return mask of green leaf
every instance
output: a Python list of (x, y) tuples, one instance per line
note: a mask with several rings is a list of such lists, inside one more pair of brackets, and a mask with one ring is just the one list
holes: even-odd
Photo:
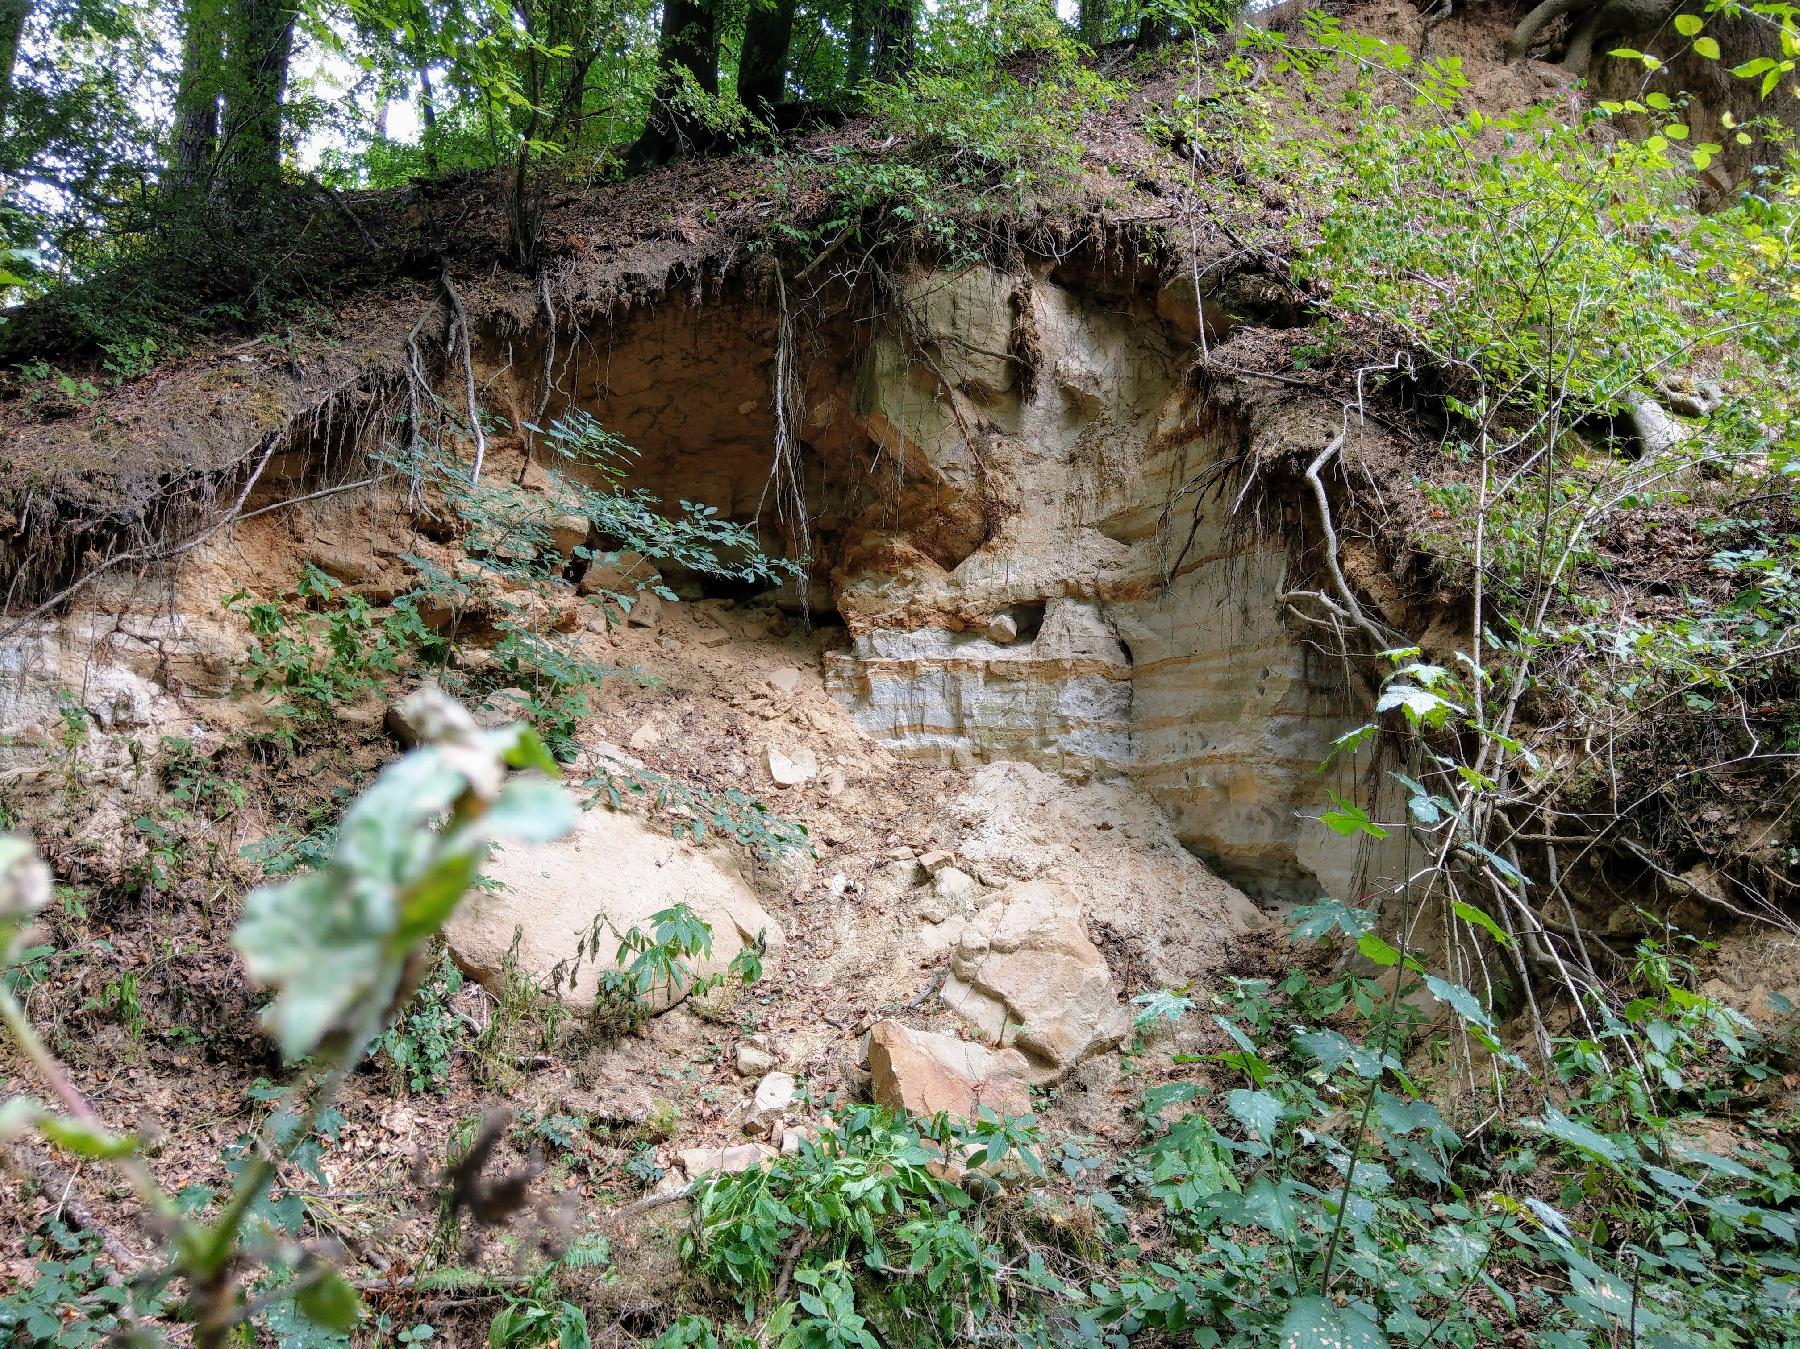
[(1401, 958), (1401, 952), (1370, 930), (1361, 934), (1357, 943), (1357, 949), (1364, 957), (1385, 968), (1395, 965)]
[(1701, 32), (1704, 25), (1702, 19), (1697, 16), (1688, 14), (1677, 14), (1673, 20), (1673, 26), (1679, 34), (1685, 37), (1692, 37)]
[(1514, 939), (1500, 927), (1493, 918), (1478, 907), (1460, 900), (1453, 900), (1452, 905), (1453, 913), (1459, 918), (1485, 931), (1504, 947), (1510, 947)]
[(414, 882), (394, 933), (388, 944), (391, 954), (401, 957), (416, 944), (436, 934), (451, 915), (463, 895), (474, 881), (479, 867), (479, 858), (474, 845), (465, 850), (444, 855), (427, 875)]
[(1721, 50), (1718, 42), (1710, 36), (1697, 37), (1694, 42), (1693, 49), (1697, 55), (1710, 60), (1718, 60), (1721, 56)]
[(341, 1273), (333, 1268), (321, 1278), (300, 1291), (295, 1298), (296, 1308), (312, 1323), (325, 1329), (342, 1333), (350, 1331), (361, 1318), (361, 1304), (357, 1293)]
[(1284, 1113), (1283, 1103), (1269, 1092), (1235, 1089), (1228, 1094), (1227, 1105), (1231, 1114), (1245, 1124), (1247, 1128), (1263, 1142), (1268, 1143), (1274, 1140)]
[(1549, 1109), (1542, 1119), (1526, 1121), (1551, 1137), (1582, 1152), (1611, 1163), (1618, 1164), (1624, 1160), (1624, 1154), (1611, 1139), (1555, 1109)]
[(1463, 1021), (1477, 1025), (1491, 1032), (1494, 1028), (1490, 1015), (1473, 993), (1466, 988), (1449, 982), (1434, 975), (1426, 975), (1425, 982), (1428, 990), (1433, 997), (1449, 1006)]
[(1388, 1349), (1389, 1341), (1379, 1328), (1365, 1316), (1351, 1308), (1340, 1308), (1327, 1298), (1309, 1295), (1295, 1299), (1281, 1325), (1277, 1338), (1280, 1349)]
[(101, 1159), (114, 1159), (130, 1155), (137, 1150), (138, 1140), (135, 1135), (116, 1135), (95, 1125), (66, 1116), (47, 1114), (38, 1117), (37, 1126), (44, 1137), (61, 1148), (84, 1158)]
[(1382, 827), (1373, 823), (1369, 815), (1359, 806), (1332, 791), (1330, 795), (1336, 808), (1325, 812), (1318, 818), (1329, 828), (1341, 836), (1348, 837), (1361, 833), (1379, 839), (1387, 837), (1387, 831)]
[(576, 825), (576, 810), (574, 801), (564, 789), (555, 782), (540, 778), (523, 778), (507, 783), (482, 823), (490, 834), (527, 843), (549, 842), (566, 834)]

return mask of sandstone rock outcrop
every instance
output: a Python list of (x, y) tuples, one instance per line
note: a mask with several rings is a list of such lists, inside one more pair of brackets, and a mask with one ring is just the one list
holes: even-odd
[(962, 1121), (976, 1118), (983, 1106), (1002, 1116), (1021, 1116), (1033, 1113), (1020, 1055), (1010, 1051), (996, 1052), (954, 1037), (916, 1030), (890, 1019), (877, 1021), (869, 1033), (869, 1064), (872, 1097), (879, 1104), (920, 1116), (944, 1112)]
[(988, 1040), (1018, 1049), (1024, 1057), (1030, 1082), (1053, 1082), (1088, 1056), (1119, 1044), (1129, 1027), (1129, 1016), (1121, 1005), (1105, 958), (1086, 934), (1078, 896), (1064, 883), (1042, 879), (1011, 888), (967, 922), (951, 955), (951, 971), (943, 987), (942, 1000)]
[[(719, 851), (693, 848), (627, 813), (596, 809), (584, 813), (572, 834), (552, 844), (497, 853), (484, 870), (501, 888), (468, 893), (445, 928), (445, 941), (456, 964), (488, 987), (496, 989), (517, 929), (519, 969), (547, 986), (558, 976), (555, 992), (569, 1007), (592, 1007), (602, 971), (612, 967), (620, 936), (636, 926), (648, 931), (653, 913), (684, 902), (711, 928), (712, 956), (688, 960), (696, 978), (725, 970), (738, 952), (761, 936), (772, 949), (782, 944), (780, 925), (762, 909), (748, 885), (722, 861)], [(658, 990), (651, 1000), (661, 1011), (686, 996), (687, 989)], [(597, 952), (584, 952), (598, 923)]]

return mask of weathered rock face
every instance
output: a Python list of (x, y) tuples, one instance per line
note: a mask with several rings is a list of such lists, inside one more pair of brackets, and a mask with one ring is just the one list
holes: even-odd
[(1053, 1082), (1090, 1055), (1118, 1045), (1129, 1028), (1129, 1017), (1119, 1002), (1108, 964), (1086, 934), (1078, 897), (1063, 883), (1047, 880), (1029, 882), (1006, 891), (965, 925), (951, 957), (951, 968), (942, 992), (942, 1000), (987, 1040), (1020, 1050), (1027, 1063), (1027, 1075), (1033, 1083)]
[[(761, 937), (773, 949), (783, 942), (780, 927), (758, 904), (749, 886), (719, 860), (720, 853), (694, 848), (628, 814), (599, 809), (584, 813), (574, 833), (552, 844), (498, 853), (483, 870), (504, 888), (470, 893), (444, 930), (450, 954), (468, 974), (493, 987), (518, 931), (518, 968), (547, 986), (559, 970), (558, 995), (574, 1009), (592, 1007), (602, 970), (612, 968), (620, 936), (636, 926), (648, 931), (653, 913), (683, 902), (711, 927), (712, 957), (688, 960), (697, 978), (723, 971), (745, 945)], [(686, 989), (657, 990), (652, 1000), (664, 1009), (686, 996)], [(599, 923), (597, 956), (585, 956), (582, 950)]]
[(873, 1099), (879, 1104), (920, 1116), (944, 1112), (964, 1121), (975, 1118), (983, 1106), (1005, 1117), (1031, 1114), (1031, 1104), (1023, 1073), (1023, 1057), (1013, 1051), (992, 1052), (979, 1045), (943, 1035), (915, 1030), (891, 1019), (879, 1021), (870, 1030), (869, 1066)]
[(1133, 776), (1174, 816), (1181, 839), (1245, 887), (1281, 895), (1348, 883), (1357, 848), (1295, 818), (1318, 807), (1317, 766), (1357, 714), (1335, 671), (1284, 620), (1285, 542), (1254, 538), (1219, 492), (1224, 462), (1248, 449), (1242, 421), (1198, 403), (1180, 374), (1200, 322), (1191, 297), (1082, 296), (1044, 277), (1016, 279), (979, 267), (915, 277), (903, 296), (904, 320), (874, 339), (859, 385), (861, 426), (932, 505), (909, 511), (904, 497), (887, 504), (833, 574), (836, 598), (852, 642), (828, 661), (828, 686), (868, 731), (902, 752), (992, 760), (1021, 759), (1062, 773)]

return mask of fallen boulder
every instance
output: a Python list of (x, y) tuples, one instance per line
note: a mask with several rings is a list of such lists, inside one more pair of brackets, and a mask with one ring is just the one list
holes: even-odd
[(869, 1057), (872, 1096), (877, 1104), (923, 1116), (944, 1112), (959, 1120), (972, 1120), (984, 1106), (1001, 1116), (1021, 1116), (1033, 1113), (1020, 1055), (1009, 1051), (996, 1052), (953, 1037), (913, 1029), (886, 1018), (870, 1028)]
[(772, 949), (783, 942), (779, 925), (758, 903), (749, 886), (717, 854), (677, 840), (632, 815), (600, 808), (585, 812), (569, 836), (547, 845), (498, 852), (484, 869), (497, 888), (469, 893), (443, 930), (450, 955), (465, 972), (498, 993), (507, 956), (518, 933), (517, 966), (576, 1009), (592, 1007), (603, 970), (613, 969), (621, 937), (635, 927), (653, 936), (652, 915), (683, 902), (711, 928), (711, 955), (686, 957), (692, 977), (680, 987), (655, 989), (647, 999), (659, 1013), (687, 997), (693, 979), (725, 971), (736, 954), (761, 936)]
[(1129, 1028), (1129, 1016), (1118, 1001), (1110, 970), (1103, 955), (1087, 936), (1077, 895), (1061, 881), (1036, 880), (1011, 887), (966, 923), (952, 952), (951, 967), (941, 999), (990, 1041), (1019, 1050), (1027, 1063), (1027, 1078), (1035, 1084), (1055, 1081), (1085, 1058), (1119, 1044)]

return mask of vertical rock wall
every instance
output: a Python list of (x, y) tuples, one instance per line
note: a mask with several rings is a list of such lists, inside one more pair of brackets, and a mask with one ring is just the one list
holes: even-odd
[(1326, 800), (1317, 772), (1333, 738), (1362, 719), (1337, 670), (1287, 625), (1281, 600), (1290, 555), (1286, 540), (1258, 535), (1235, 516), (1225, 468), (1251, 436), (1243, 416), (1199, 400), (1180, 378), (1200, 317), (1177, 291), (1149, 300), (1059, 284), (1048, 273), (1020, 279), (983, 268), (916, 276), (869, 347), (855, 411), (878, 456), (913, 486), (904, 511), (880, 500), (867, 507), (832, 581), (850, 648), (829, 658), (828, 685), (868, 732), (898, 750), (970, 760), (1021, 759), (1074, 775), (1130, 775), (1168, 809), (1184, 842), (1249, 890), (1310, 899), (1316, 884), (1346, 894), (1356, 850), (1307, 820)]

